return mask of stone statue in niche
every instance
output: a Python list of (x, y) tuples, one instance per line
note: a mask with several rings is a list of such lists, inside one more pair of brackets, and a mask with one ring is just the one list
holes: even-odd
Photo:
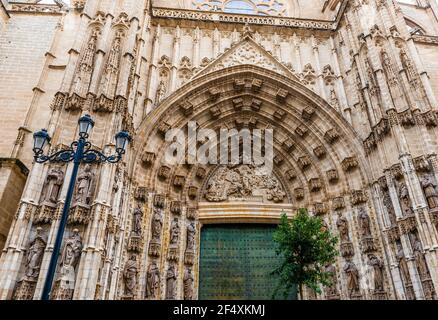
[(156, 266), (156, 262), (152, 262), (149, 266), (147, 273), (146, 286), (146, 297), (149, 298), (156, 298), (157, 292), (158, 294), (158, 289), (160, 286), (160, 272), (157, 265)]
[(175, 266), (173, 264), (169, 266), (169, 267), (166, 274), (166, 297), (164, 297), (168, 300), (172, 300), (176, 299), (176, 287), (177, 275), (175, 270)]
[(413, 211), (410, 198), (409, 196), (409, 192), (407, 186), (403, 181), (400, 185), (399, 190), (399, 197), (403, 216), (408, 216), (413, 215)]
[(395, 212), (389, 192), (384, 192), (383, 195), (383, 203), (387, 210), (389, 220), (390, 220), (391, 225), (395, 225), (396, 223), (396, 216)]
[(376, 291), (380, 291), (380, 292), (384, 291), (384, 279), (383, 266), (383, 262), (378, 258), (374, 255), (370, 255), (369, 258), (369, 264), (373, 267), (374, 273), (374, 290)]
[(161, 236), (161, 232), (163, 223), (163, 218), (161, 213), (161, 209), (154, 207), (154, 213), (153, 215), (151, 227), (152, 239), (153, 240), (159, 241)]
[(184, 300), (192, 300), (193, 298), (193, 286), (194, 278), (190, 268), (187, 268), (185, 272), (183, 280), (184, 296)]
[(438, 193), (436, 189), (437, 186), (433, 181), (430, 175), (426, 175), (421, 181), (421, 185), (423, 189), (429, 208), (432, 209), (438, 208)]
[(56, 204), (63, 183), (64, 177), (64, 172), (59, 168), (55, 167), (50, 169), (47, 175), (43, 191), (41, 198), (42, 201), (54, 204)]
[(125, 267), (123, 272), (124, 288), (124, 292), (125, 296), (127, 296), (132, 297), (134, 294), (137, 281), (137, 260), (136, 255), (131, 255), (130, 259), (126, 262)]
[(178, 218), (174, 218), (174, 219), (171, 224), (170, 231), (170, 245), (174, 245), (174, 246), (178, 244), (179, 236), (180, 232), (180, 228), (178, 220)]
[(155, 101), (155, 105), (157, 105), (162, 101), (166, 94), (166, 90), (167, 91), (165, 82), (162, 79), (159, 84), (156, 92)]
[(26, 256), (25, 269), (25, 278), (29, 280), (36, 280), (38, 277), (42, 260), (42, 259), (47, 242), (42, 235), (42, 227), (37, 227), (35, 238), (31, 242)]
[(195, 238), (196, 230), (195, 225), (194, 223), (190, 223), (187, 227), (186, 247), (186, 251), (192, 251), (194, 250)]
[(423, 280), (429, 277), (429, 273), (427, 263), (425, 258), (420, 240), (415, 236), (414, 235), (413, 247), (413, 251), (419, 274), (421, 279)]
[(94, 172), (93, 174), (91, 166), (90, 164), (86, 164), (82, 173), (78, 175), (77, 182), (77, 187), (75, 197), (75, 202), (81, 204), (86, 205), (90, 205), (91, 201), (92, 191), (92, 187), (94, 176)]
[(75, 270), (80, 258), (81, 253), (83, 245), (82, 244), (82, 240), (78, 229), (74, 229), (71, 237), (66, 240), (65, 244), (64, 249), (61, 256), (60, 279), (61, 283), (60, 286), (64, 289), (69, 289), (73, 290), (75, 282)]
[(241, 164), (243, 165), (225, 166), (221, 166), (211, 177), (207, 185), (207, 190), (205, 194), (207, 201), (214, 202), (219, 202), (226, 201), (229, 197), (233, 198), (242, 199), (253, 196), (265, 196), (266, 200), (278, 203), (278, 202), (282, 202), (286, 194), (277, 178), (270, 174), (261, 171), (263, 170), (255, 165)]
[(361, 235), (363, 238), (372, 236), (371, 231), (371, 225), (370, 227), (371, 221), (369, 215), (367, 214), (365, 209), (364, 208), (360, 208), (358, 217)]
[(134, 209), (133, 215), (133, 219), (132, 232), (134, 235), (139, 236), (141, 235), (143, 213), (139, 205), (136, 209)]
[(346, 218), (342, 216), (340, 216), (337, 221), (336, 224), (339, 232), (341, 243), (346, 242), (350, 242), (348, 222)]
[(349, 261), (347, 261), (344, 267), (344, 272), (346, 273), (347, 277), (347, 286), (350, 297), (356, 295), (360, 294), (359, 272), (357, 268), (353, 262)]
[(397, 240), (396, 245), (397, 249), (396, 258), (398, 262), (403, 281), (405, 282), (405, 284), (411, 283), (410, 277), (409, 270), (405, 256), (403, 250), (401, 243)]

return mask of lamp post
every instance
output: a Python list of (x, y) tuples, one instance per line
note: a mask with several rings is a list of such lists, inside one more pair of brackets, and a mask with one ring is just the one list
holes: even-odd
[(84, 115), (78, 120), (79, 132), (79, 139), (71, 144), (69, 148), (54, 153), (49, 155), (45, 155), (43, 150), (46, 144), (50, 142), (51, 139), (45, 128), (38, 132), (34, 133), (34, 145), (33, 149), (35, 162), (40, 163), (50, 162), (54, 163), (59, 162), (69, 162), (73, 161), (74, 164), (62, 213), (60, 223), (57, 232), (55, 242), (48, 269), (42, 293), (42, 300), (49, 300), (56, 269), (59, 254), (61, 247), (75, 185), (80, 163), (104, 163), (102, 162), (117, 163), (122, 159), (122, 155), (126, 152), (127, 145), (131, 138), (127, 131), (121, 131), (115, 135), (116, 145), (116, 155), (105, 156), (101, 151), (91, 149), (91, 143), (87, 139), (95, 123), (89, 115)]

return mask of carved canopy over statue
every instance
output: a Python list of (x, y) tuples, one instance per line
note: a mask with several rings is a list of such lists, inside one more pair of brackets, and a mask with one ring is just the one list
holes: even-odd
[(228, 200), (229, 198), (242, 199), (253, 196), (261, 196), (266, 195), (266, 200), (274, 202), (282, 202), (286, 195), (278, 179), (271, 174), (266, 174), (254, 165), (242, 164), (244, 165), (228, 166), (221, 166), (210, 178), (208, 182), (205, 197), (209, 202), (220, 202)]

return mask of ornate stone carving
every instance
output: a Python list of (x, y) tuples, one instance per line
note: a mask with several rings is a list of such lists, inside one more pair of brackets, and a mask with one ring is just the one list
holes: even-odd
[(309, 189), (311, 192), (315, 192), (319, 191), (322, 187), (321, 180), (318, 178), (313, 178), (309, 180)]
[(339, 179), (339, 175), (337, 171), (338, 170), (332, 169), (327, 171), (326, 170), (326, 175), (328, 180), (330, 183), (334, 183), (338, 181)]
[(192, 273), (191, 268), (186, 268), (186, 270), (184, 274), (183, 282), (183, 286), (184, 300), (192, 300), (193, 298), (193, 288), (194, 278)]
[(304, 170), (308, 168), (311, 164), (311, 162), (308, 156), (303, 156), (299, 158), (298, 159), (298, 164), (302, 170)]
[(168, 255), (168, 259), (172, 261), (178, 261), (178, 247), (180, 232), (180, 227), (179, 223), (178, 218), (175, 217), (171, 224), (170, 229), (169, 244)]
[(338, 140), (339, 138), (339, 134), (337, 130), (332, 128), (333, 129), (329, 129), (324, 135), (324, 139), (329, 143), (332, 144)]
[(64, 180), (64, 173), (61, 169), (57, 167), (52, 167), (49, 171), (47, 175), (41, 196), (41, 202), (48, 204), (54, 205), (57, 203), (59, 194)]
[(196, 229), (195, 224), (196, 223), (192, 222), (187, 225), (186, 234), (186, 245), (184, 261), (186, 265), (192, 265), (194, 262), (194, 253), (195, 241)]
[(265, 195), (266, 200), (276, 202), (282, 202), (286, 195), (280, 183), (276, 177), (272, 175), (268, 175), (261, 172), (259, 168), (252, 165), (238, 165), (236, 166), (221, 166), (212, 176), (209, 180), (205, 197), (209, 202), (220, 202), (231, 198), (232, 199), (242, 200), (248, 197)]
[(182, 206), (181, 201), (171, 201), (170, 206), (170, 210), (173, 214), (177, 215), (180, 215), (182, 210)]
[(351, 193), (351, 202), (353, 205), (357, 205), (363, 203), (367, 201), (367, 197), (364, 191), (362, 190), (353, 190)]
[(132, 255), (129, 259), (125, 264), (124, 270), (123, 271), (124, 293), (124, 297), (128, 298), (132, 298), (135, 294), (135, 290), (137, 282), (137, 274), (138, 272), (137, 259), (136, 255)]
[(159, 208), (164, 208), (165, 198), (165, 196), (161, 194), (156, 194), (154, 197), (154, 206), (158, 207)]
[(423, 189), (423, 191), (427, 201), (427, 203), (430, 209), (437, 209), (438, 207), (438, 196), (437, 187), (436, 183), (434, 183), (431, 176), (429, 175), (425, 175), (421, 180), (421, 185)]
[(147, 271), (146, 280), (146, 298), (153, 299), (157, 299), (160, 286), (160, 272), (158, 267), (155, 261), (153, 261), (149, 266)]
[(142, 157), (142, 162), (146, 165), (151, 165), (154, 161), (156, 157), (155, 153), (151, 152), (145, 152)]
[(327, 206), (323, 203), (314, 203), (314, 211), (315, 215), (322, 215), (326, 214), (328, 210)]
[(149, 252), (148, 252), (150, 256), (158, 257), (160, 255), (161, 243), (161, 235), (163, 223), (163, 218), (162, 213), (160, 208), (154, 207), (153, 210), (153, 214), (151, 224), (151, 239), (149, 243)]
[(95, 174), (93, 173), (92, 168), (90, 164), (86, 164), (82, 172), (78, 176), (76, 185), (77, 185), (74, 197), (74, 204), (81, 204), (87, 206), (89, 206), (91, 203), (93, 192), (93, 187)]
[(373, 271), (374, 289), (374, 293), (377, 294), (385, 293), (384, 284), (384, 266), (382, 261), (374, 255), (372, 254), (370, 255), (369, 256), (369, 263), (371, 267), (372, 265)]
[(295, 188), (294, 191), (295, 198), (298, 200), (300, 200), (304, 198), (304, 189), (302, 188)]
[(353, 262), (349, 261), (348, 260), (344, 266), (344, 271), (347, 277), (347, 287), (350, 299), (356, 299), (360, 298), (361, 294), (360, 293), (360, 285), (359, 272), (356, 266)]
[(358, 162), (356, 158), (357, 157), (346, 157), (341, 163), (341, 165), (344, 171), (349, 172), (347, 171), (351, 171), (358, 166)]
[(424, 156), (421, 156), (414, 159), (413, 158), (413, 163), (416, 170), (421, 172), (421, 171), (425, 172), (429, 172), (431, 169), (431, 165), (428, 159)]
[(140, 186), (136, 188), (134, 194), (134, 199), (143, 203), (147, 202), (147, 191), (146, 187), (140, 187)]
[(168, 268), (166, 275), (166, 287), (165, 298), (168, 300), (175, 300), (176, 298), (177, 274), (175, 268), (175, 267), (172, 263)]
[(158, 175), (161, 179), (165, 180), (169, 178), (171, 172), (171, 168), (167, 166), (161, 166), (158, 171)]
[(134, 209), (133, 214), (132, 226), (131, 233), (136, 236), (141, 236), (142, 230), (142, 225), (143, 213), (140, 207), (141, 206), (139, 206)]
[(407, 217), (412, 215), (414, 214), (407, 186), (404, 182), (401, 182), (399, 188), (399, 198), (403, 216)]
[(79, 261), (83, 246), (81, 237), (78, 229), (74, 229), (71, 237), (65, 241), (64, 248), (61, 255), (60, 269), (59, 273), (59, 277), (54, 288), (52, 292), (52, 300), (68, 300), (72, 299), (72, 295), (75, 287), (76, 269)]
[(343, 197), (335, 197), (332, 202), (332, 206), (333, 210), (340, 210), (344, 208), (345, 206), (345, 202)]

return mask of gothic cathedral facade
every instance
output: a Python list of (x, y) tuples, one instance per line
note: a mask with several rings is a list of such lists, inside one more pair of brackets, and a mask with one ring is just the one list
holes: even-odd
[[(76, 136), (79, 116), (89, 114), (97, 121), (90, 137), (92, 146), (106, 153), (114, 152), (113, 134), (126, 129), (134, 139), (121, 163), (85, 165), (80, 168), (51, 299), (198, 299), (205, 295), (208, 279), (203, 278), (203, 232), (214, 225), (276, 224), (282, 212), (292, 215), (301, 206), (323, 219), (327, 227), (339, 236), (339, 258), (329, 268), (334, 274), (334, 283), (317, 295), (306, 289), (304, 299), (438, 299), (438, 3), (434, 0), (79, 0), (70, 1), (0, 0), (0, 214), (0, 299), (39, 299), (44, 283), (71, 170), (71, 164), (40, 164), (33, 162), (32, 133), (46, 127), (51, 137), (50, 152), (69, 146)], [(254, 165), (182, 164), (170, 165), (163, 161), (169, 142), (164, 138), (171, 129), (185, 129), (193, 121), (200, 129), (273, 129), (273, 172), (256, 176)]]

